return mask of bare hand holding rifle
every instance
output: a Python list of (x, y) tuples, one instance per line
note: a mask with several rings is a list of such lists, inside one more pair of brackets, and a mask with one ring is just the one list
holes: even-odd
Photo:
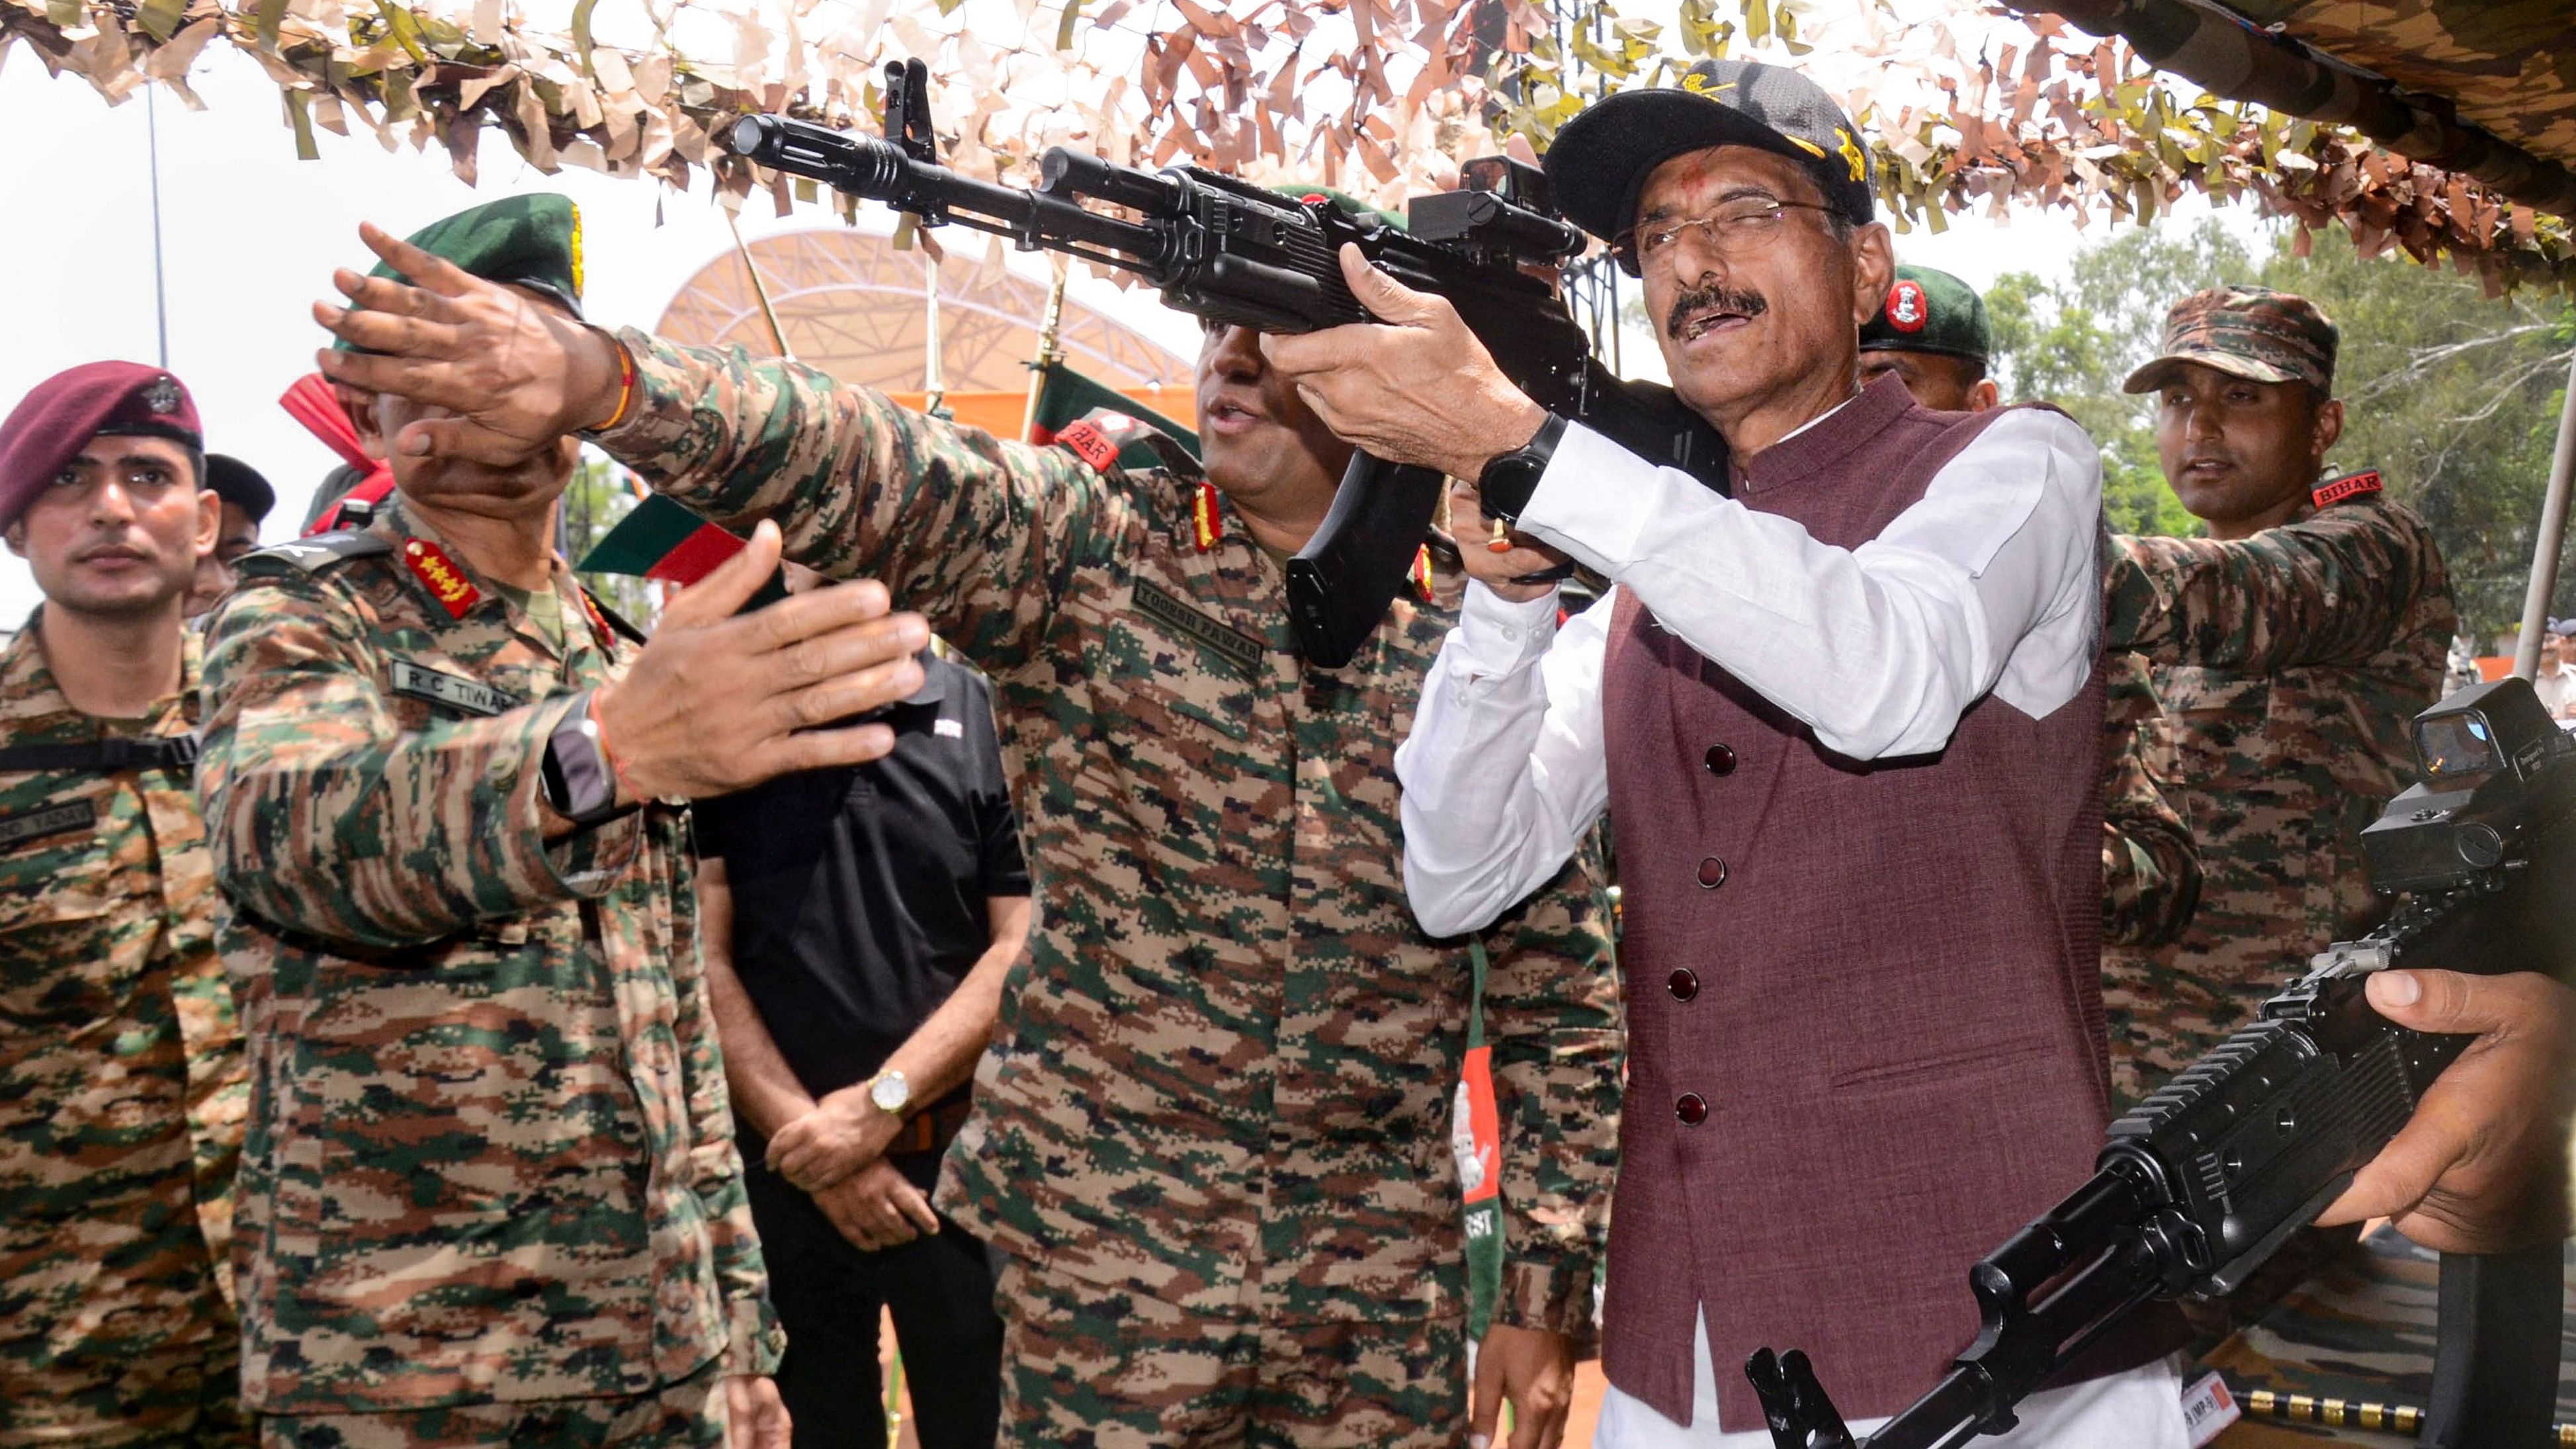
[[(2419, 1445), (2450, 1449), (2536, 1449), (2551, 1441), (2563, 1304), (2561, 1238), (2567, 1227), (2565, 1152), (2576, 1000), (2554, 979), (2570, 968), (2569, 882), (2576, 877), (2576, 745), (2550, 721), (2527, 680), (2508, 678), (2462, 691), (2416, 717), (2414, 735), (2426, 780), (2399, 795), (2361, 836), (2375, 888), (2404, 898), (2388, 922), (2364, 938), (2333, 944), (2249, 1025), (2112, 1124), (2092, 1179), (1979, 1262), (1969, 1274), (1982, 1328), (1940, 1383), (1862, 1442), (1869, 1449), (1948, 1449), (2015, 1426), (2015, 1407), (2137, 1309), (2158, 1298), (2230, 1294), (2303, 1225), (2385, 1212), (2443, 1252), (2435, 1375)], [(1746, 1364), (1778, 1449), (1849, 1449), (1856, 1443), (1804, 1353), (1763, 1349)]]

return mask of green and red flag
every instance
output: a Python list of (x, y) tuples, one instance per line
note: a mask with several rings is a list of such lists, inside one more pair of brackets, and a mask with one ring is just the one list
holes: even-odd
[[(1033, 364), (1039, 374), (1029, 441), (1041, 445), (1052, 444), (1061, 430), (1096, 411), (1105, 410), (1130, 416), (1179, 442), (1195, 458), (1200, 452), (1195, 431), (1063, 363)], [(1127, 443), (1118, 456), (1121, 464), (1134, 468), (1151, 468), (1161, 462), (1146, 443), (1135, 441)]]
[[(577, 565), (578, 571), (630, 575), (681, 586), (695, 583), (745, 546), (745, 539), (702, 518), (682, 504), (661, 495), (646, 496), (597, 543)], [(785, 596), (783, 579), (775, 574), (748, 603), (745, 610), (763, 607)]]

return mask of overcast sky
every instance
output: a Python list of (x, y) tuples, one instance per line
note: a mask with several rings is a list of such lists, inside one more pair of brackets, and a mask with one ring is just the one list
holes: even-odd
[[(576, 199), (584, 215), (588, 315), (599, 323), (649, 326), (688, 277), (731, 245), (721, 214), (705, 196), (569, 168), (550, 178), (526, 165), (501, 138), (487, 134), (477, 188), (456, 181), (442, 151), (388, 153), (363, 129), (347, 139), (319, 132), (320, 161), (298, 161), (273, 85), (246, 59), (220, 45), (208, 48), (192, 80), (210, 109), (191, 113), (165, 92), (157, 101), (169, 365), (193, 391), (213, 449), (244, 456), (277, 484), (281, 498), (266, 535), (274, 542), (299, 522), (311, 489), (337, 460), (275, 404), (284, 387), (308, 370), (324, 335), (309, 321), (308, 302), (331, 296), (330, 269), (371, 262), (354, 231), (363, 218), (401, 234), (481, 200), (514, 192), (560, 190)], [(82, 81), (50, 78), (24, 46), (0, 70), (0, 134), (13, 137), (9, 203), (0, 215), (0, 413), (46, 376), (78, 363), (108, 358), (157, 360), (146, 107), (140, 95), (113, 109)], [(2025, 215), (2009, 226), (1959, 219), (1945, 236), (1899, 237), (1902, 255), (1954, 271), (1982, 288), (2005, 270), (2058, 271), (2080, 234), (2062, 217)], [(1150, 295), (1077, 282), (1076, 295), (1179, 350), (1195, 348), (1196, 323), (1163, 309)], [(0, 621), (13, 628), (37, 599), (23, 562), (0, 555)], [(781, 221), (762, 198), (743, 210), (745, 236), (841, 223), (816, 207)], [(888, 231), (887, 213), (869, 208), (861, 225)], [(1043, 261), (1013, 258), (1042, 278)]]

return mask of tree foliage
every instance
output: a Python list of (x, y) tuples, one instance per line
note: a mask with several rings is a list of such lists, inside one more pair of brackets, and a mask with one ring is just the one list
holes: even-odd
[[(618, 467), (600, 458), (585, 455), (564, 493), (558, 520), (558, 549), (566, 559), (578, 562), (633, 508), (641, 495)], [(652, 586), (641, 578), (626, 574), (580, 573), (577, 579), (597, 598), (639, 628), (650, 629), (660, 611)]]
[[(2245, 281), (2299, 293), (2317, 302), (2341, 329), (2336, 394), (2346, 402), (2346, 432), (2327, 464), (2337, 470), (2382, 469), (2391, 493), (2421, 511), (2445, 551), (2465, 624), (2482, 635), (2512, 628), (2519, 615), (2570, 362), (2576, 358), (2576, 309), (2563, 294), (2528, 292), (2490, 299), (2475, 279), (2360, 254), (2344, 234), (2272, 233), (2251, 251), (2214, 220), (2186, 231), (2127, 228), (2078, 252), (2061, 278), (2007, 274), (1988, 296), (2006, 396), (2052, 400), (2086, 425), (2104, 450), (2106, 505), (2115, 529), (2189, 535), (2199, 528), (2164, 482), (2153, 447), (2149, 401), (2119, 392), (2124, 375), (2157, 351), (2165, 308), (2189, 292), (2225, 281)], [(2554, 613), (2576, 613), (2576, 574), (2563, 559)]]

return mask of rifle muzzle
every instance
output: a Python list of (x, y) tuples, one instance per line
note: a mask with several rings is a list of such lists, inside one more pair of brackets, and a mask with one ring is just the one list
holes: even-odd
[(760, 164), (825, 183), (840, 192), (876, 200), (893, 200), (902, 189), (908, 160), (898, 147), (880, 140), (851, 136), (772, 113), (743, 116), (719, 134), (728, 150)]

